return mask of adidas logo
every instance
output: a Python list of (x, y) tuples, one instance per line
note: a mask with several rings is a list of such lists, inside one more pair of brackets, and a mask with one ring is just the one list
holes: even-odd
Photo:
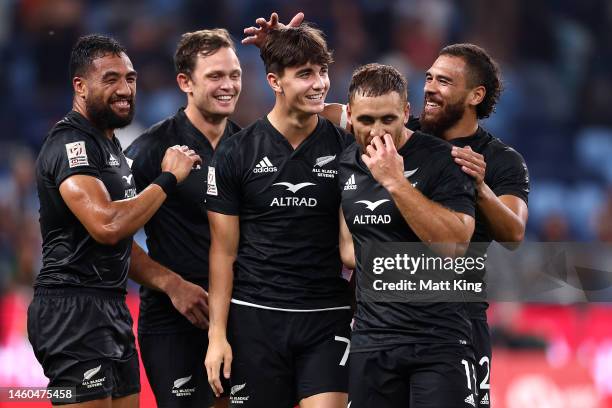
[(469, 394), (465, 399), (464, 402), (469, 404), (475, 407), (475, 402), (473, 394)]
[(486, 392), (480, 402), (480, 405), (488, 405), (490, 404), (489, 399), (489, 394), (487, 393)]
[(357, 188), (357, 186), (355, 182), (355, 177), (353, 173), (346, 182), (344, 186), (344, 190), (356, 190)]
[(115, 157), (111, 154), (109, 154), (108, 164), (109, 166), (118, 167), (120, 166), (120, 162), (118, 161), (116, 157)]
[(260, 160), (260, 161), (253, 170), (254, 173), (264, 173), (277, 172), (278, 168), (274, 166), (268, 158), (266, 155), (264, 158)]

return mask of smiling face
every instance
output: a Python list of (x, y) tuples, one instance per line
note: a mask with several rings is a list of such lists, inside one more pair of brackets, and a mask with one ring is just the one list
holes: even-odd
[(468, 97), (471, 90), (467, 88), (466, 65), (462, 58), (448, 55), (441, 55), (427, 72), (424, 89), (424, 106), (420, 118), (423, 131), (440, 136), (463, 118), (469, 105)]
[[(190, 76), (179, 74), (185, 77), (181, 87), (188, 96), (188, 104), (194, 104), (204, 116), (226, 117), (233, 114), (241, 91), (242, 82), (240, 62), (233, 49), (229, 47), (223, 47), (209, 56), (198, 55), (195, 68)], [(178, 78), (179, 84), (181, 84), (181, 78)]]
[(329, 90), (330, 84), (327, 65), (319, 65), (308, 62), (308, 63), (294, 67), (286, 67), (283, 71), (282, 75), (273, 74), (269, 74), (269, 80), (277, 85), (276, 92), (283, 98), (288, 110), (312, 114), (323, 112), (325, 98)]
[(115, 54), (109, 53), (93, 60), (91, 66), (83, 77), (74, 78), (76, 82), (82, 91), (85, 101), (85, 109), (88, 117), (95, 126), (102, 130), (121, 128), (127, 126), (132, 122), (135, 111), (136, 81), (136, 73), (129, 58), (125, 53)]
[(405, 126), (409, 116), (409, 106), (404, 99), (396, 92), (390, 92), (379, 96), (365, 96), (359, 93), (355, 94), (349, 103), (347, 112), (351, 123), (356, 140), (362, 148), (371, 143), (372, 139), (376, 136), (382, 137), (385, 133), (390, 133), (396, 147), (399, 147), (404, 138)]

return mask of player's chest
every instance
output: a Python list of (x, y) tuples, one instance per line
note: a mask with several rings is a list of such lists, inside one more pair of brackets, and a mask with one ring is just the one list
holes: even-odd
[[(411, 230), (406, 223), (404, 218), (389, 192), (374, 179), (370, 173), (358, 166), (352, 167), (343, 167), (340, 172), (340, 181), (342, 192), (342, 207), (348, 227), (353, 234), (366, 235), (381, 239), (388, 236), (385, 240), (405, 239), (406, 234), (411, 234)], [(403, 175), (412, 186), (424, 194), (428, 194), (430, 181), (426, 171), (426, 165), (422, 164), (416, 165), (405, 162)]]
[(124, 155), (121, 151), (117, 150), (104, 152), (103, 166), (100, 172), (102, 181), (110, 195), (111, 200), (115, 201), (134, 197), (137, 193), (135, 183), (130, 168)]
[(339, 151), (330, 148), (326, 149), (322, 148), (307, 154), (294, 155), (294, 154), (267, 152), (254, 157), (250, 166), (245, 169), (244, 176), (245, 180), (243, 194), (245, 202), (250, 203), (260, 209), (278, 210), (299, 208), (304, 209), (313, 209), (338, 210), (340, 196), (337, 183), (338, 175), (338, 163)]

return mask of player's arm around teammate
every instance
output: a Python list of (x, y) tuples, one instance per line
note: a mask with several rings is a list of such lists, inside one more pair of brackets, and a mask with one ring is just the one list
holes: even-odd
[(497, 196), (485, 182), (486, 162), (483, 155), (474, 151), (468, 146), (463, 148), (454, 146), (451, 153), (457, 164), (461, 166), (463, 171), (474, 178), (477, 195), (476, 205), (483, 214), (493, 238), (509, 249), (516, 249), (524, 238), (528, 214), (528, 208), (524, 200), (514, 195), (509, 194)]

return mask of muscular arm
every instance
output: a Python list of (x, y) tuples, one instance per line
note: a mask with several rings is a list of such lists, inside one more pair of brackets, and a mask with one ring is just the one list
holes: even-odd
[(237, 256), (239, 240), (239, 217), (227, 215), (209, 211), (208, 216), (211, 233), (211, 241), (209, 261), (210, 288), (209, 295), (210, 316), (209, 339), (209, 345), (205, 362), (209, 383), (217, 397), (224, 391), (220, 379), (220, 369), (223, 368), (223, 374), (225, 378), (230, 379), (232, 356), (231, 347), (227, 340), (227, 322), (233, 286), (233, 264)]
[[(114, 245), (119, 241), (132, 235), (146, 223), (158, 209), (166, 198), (166, 194), (158, 184), (151, 184), (142, 191), (135, 197), (122, 200), (112, 201), (110, 196), (102, 181), (95, 177), (82, 174), (75, 174), (63, 180), (58, 188), (64, 202), (96, 241), (106, 245)], [(162, 172), (170, 172), (178, 182), (182, 181), (189, 173), (194, 163), (201, 163), (201, 158), (193, 151), (184, 146), (173, 146), (167, 150), (161, 163)]]
[(427, 243), (441, 243), (458, 244), (458, 247), (449, 247), (444, 254), (451, 256), (462, 255), (465, 251), (473, 233), (475, 224), (474, 218), (468, 215), (450, 210), (424, 196), (421, 192), (411, 185), (407, 180), (403, 179), (386, 187), (405, 220), (422, 242)]
[(485, 183), (478, 191), (476, 204), (481, 212), (484, 216), (489, 230), (494, 240), (500, 243), (509, 249), (516, 249), (524, 239), (525, 232), (528, 215), (528, 208), (525, 202), (521, 198), (511, 195), (505, 195), (497, 196)]
[(59, 188), (60, 193), (64, 201), (73, 213), (97, 242), (108, 245), (113, 245), (122, 239), (131, 236), (149, 220), (165, 200), (166, 194), (158, 184), (151, 184), (135, 197), (116, 201), (112, 201), (109, 194), (101, 180), (91, 176), (77, 174), (69, 177), (62, 182)]
[(340, 235), (339, 239), (341, 260), (346, 267), (350, 269), (355, 269), (355, 258), (354, 245), (352, 237), (345, 220), (342, 209), (340, 209)]
[(130, 259), (129, 278), (144, 286), (166, 293), (171, 300), (175, 308), (193, 324), (202, 329), (208, 329), (208, 313), (207, 294), (205, 290), (199, 286), (190, 282), (186, 281), (180, 276), (169, 269), (151, 259), (137, 243), (133, 241)]
[(496, 196), (484, 180), (486, 172), (486, 164), (483, 154), (475, 153), (469, 146), (464, 148), (453, 147), (452, 154), (455, 161), (465, 173), (473, 177), (476, 183), (477, 197), (477, 206), (484, 216), (490, 232), (493, 238), (509, 249), (516, 249), (524, 238), (528, 214), (527, 204), (521, 198), (511, 195)]

